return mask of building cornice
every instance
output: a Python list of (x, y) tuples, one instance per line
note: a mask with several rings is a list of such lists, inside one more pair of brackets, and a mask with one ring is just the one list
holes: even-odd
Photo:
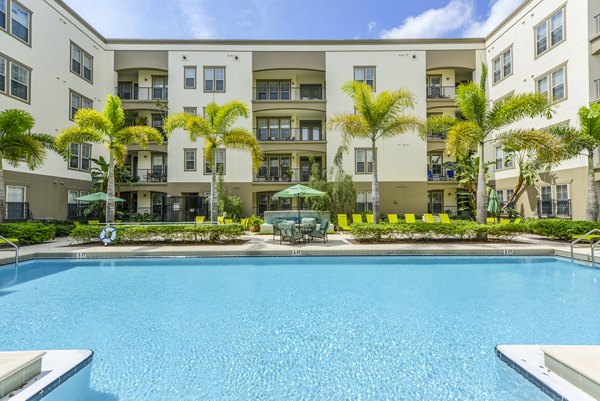
[(485, 44), (485, 38), (441, 38), (419, 39), (368, 39), (346, 40), (347, 39), (333, 40), (328, 39), (322, 40), (274, 40), (268, 39), (264, 40), (250, 39), (225, 39), (221, 40), (217, 39), (138, 39), (117, 38), (113, 39), (106, 39), (106, 44), (133, 44), (156, 45), (177, 45), (181, 44), (196, 45), (287, 45), (292, 46), (315, 45), (392, 45), (396, 44), (400, 45), (421, 44)]

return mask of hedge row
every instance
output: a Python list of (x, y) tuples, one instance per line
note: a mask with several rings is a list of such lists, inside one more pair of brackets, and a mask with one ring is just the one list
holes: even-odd
[[(230, 241), (239, 238), (245, 231), (244, 227), (240, 224), (214, 225), (178, 225), (174, 224), (168, 225), (131, 225), (115, 226), (117, 233), (115, 243), (125, 244), (147, 242), (184, 242), (207, 243), (214, 243), (222, 241)], [(78, 242), (88, 242), (99, 241), (99, 234), (105, 226), (97, 225), (82, 225), (72, 230), (71, 237)]]
[(454, 221), (450, 224), (435, 224), (418, 222), (414, 224), (401, 223), (395, 224), (384, 223), (376, 224), (364, 223), (351, 225), (351, 232), (356, 240), (363, 241), (399, 240), (403, 239), (416, 240), (463, 240), (480, 238), (486, 236), (490, 239), (510, 240), (526, 230), (526, 225), (507, 224), (479, 225), (475, 222), (469, 221)]
[(539, 219), (535, 220), (527, 220), (524, 224), (528, 232), (553, 239), (559, 239), (568, 241), (572, 240), (574, 236), (578, 236), (586, 233), (595, 228), (600, 229), (600, 222), (563, 220), (557, 219)]
[(0, 235), (6, 238), (18, 238), (20, 245), (28, 245), (41, 243), (53, 239), (55, 236), (55, 227), (53, 224), (33, 223), (26, 222), (24, 223), (6, 223), (0, 224)]

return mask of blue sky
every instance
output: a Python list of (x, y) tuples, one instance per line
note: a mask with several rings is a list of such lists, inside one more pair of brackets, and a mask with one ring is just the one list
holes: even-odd
[(64, 0), (69, 5), (106, 37), (114, 38), (233, 39), (358, 39), (436, 37), (483, 37), (524, 0), (347, 0), (343, 1), (321, 0), (91, 0)]

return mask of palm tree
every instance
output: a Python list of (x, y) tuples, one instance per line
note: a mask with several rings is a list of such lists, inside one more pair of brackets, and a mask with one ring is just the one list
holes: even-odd
[(109, 153), (109, 160), (106, 211), (106, 223), (109, 224), (114, 221), (115, 211), (115, 173), (115, 164), (123, 165), (127, 152), (127, 145), (133, 143), (139, 144), (143, 149), (151, 141), (161, 144), (163, 140), (162, 134), (154, 128), (147, 126), (133, 126), (125, 127), (124, 113), (119, 96), (107, 95), (106, 104), (102, 113), (92, 109), (81, 109), (77, 111), (74, 121), (76, 125), (60, 132), (56, 139), (56, 145), (63, 153), (67, 153), (72, 143), (88, 142), (105, 144)]
[(216, 223), (218, 211), (217, 196), (217, 176), (219, 172), (217, 167), (216, 152), (218, 148), (230, 148), (248, 151), (252, 158), (253, 169), (258, 169), (262, 164), (262, 151), (253, 133), (243, 128), (231, 128), (239, 117), (248, 118), (250, 111), (247, 105), (240, 101), (234, 100), (220, 106), (214, 102), (209, 103), (205, 109), (205, 117), (184, 113), (180, 113), (169, 116), (165, 121), (165, 129), (168, 134), (179, 127), (188, 132), (190, 140), (195, 142), (203, 138), (203, 152), (205, 160), (211, 165), (211, 185), (210, 206), (211, 222)]
[[(485, 171), (484, 145), (495, 139), (489, 139), (492, 133), (497, 133), (508, 126), (525, 118), (543, 117), (550, 118), (552, 113), (546, 94), (531, 93), (516, 94), (494, 103), (491, 107), (486, 92), (487, 69), (485, 64), (482, 68), (482, 74), (480, 84), (470, 83), (461, 85), (457, 88), (456, 103), (465, 120), (458, 120), (448, 116), (434, 116), (429, 119), (427, 125), (428, 130), (439, 132), (447, 132), (446, 148), (449, 153), (458, 159), (462, 159), (470, 153), (476, 151), (479, 157), (476, 204), (477, 212), (477, 223), (482, 224), (486, 223), (487, 193)], [(514, 129), (512, 134), (519, 136), (530, 130)]]
[(600, 104), (593, 104), (589, 107), (581, 107), (578, 113), (580, 126), (579, 130), (570, 127), (562, 126), (555, 126), (548, 129), (548, 130), (562, 140), (566, 148), (568, 157), (573, 157), (583, 153), (587, 155), (588, 165), (588, 182), (586, 206), (586, 220), (594, 221), (598, 220), (599, 205), (595, 179), (594, 156), (594, 150), (600, 146)]
[(3, 159), (13, 166), (18, 166), (20, 162), (24, 162), (31, 171), (38, 168), (43, 164), (46, 154), (46, 149), (55, 150), (54, 139), (51, 135), (31, 133), (35, 123), (34, 119), (28, 112), (18, 109), (8, 109), (0, 112), (0, 223), (4, 221), (5, 217), (5, 185), (4, 176)]
[(341, 148), (347, 152), (353, 139), (366, 139), (370, 141), (373, 156), (372, 181), (372, 198), (374, 222), (378, 224), (379, 216), (379, 192), (377, 146), (378, 140), (383, 140), (421, 128), (419, 117), (401, 114), (405, 109), (414, 107), (414, 96), (408, 91), (404, 89), (393, 91), (384, 91), (377, 95), (374, 94), (370, 86), (362, 82), (356, 81), (349, 81), (342, 86), (342, 90), (353, 99), (356, 114), (337, 114), (330, 119), (329, 124), (333, 129), (342, 128), (342, 139)]

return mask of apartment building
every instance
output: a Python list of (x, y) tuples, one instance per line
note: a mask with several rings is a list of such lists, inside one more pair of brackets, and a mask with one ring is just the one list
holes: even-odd
[[(416, 108), (407, 111), (423, 118), (440, 113), (459, 116), (454, 99), (457, 84), (480, 78), (482, 61), (491, 66), (500, 58), (511, 62), (500, 71), (500, 79), (491, 73), (489, 88), (493, 100), (515, 91), (543, 90), (542, 78), (549, 77), (548, 90), (556, 90), (563, 67), (565, 98), (554, 120), (527, 122), (536, 125), (574, 121), (577, 108), (597, 96), (591, 71), (600, 77), (598, 59), (600, 40), (592, 40), (600, 22), (586, 16), (600, 13), (576, 1), (527, 1), (486, 39), (447, 39), (300, 41), (113, 40), (105, 38), (60, 0), (0, 0), (0, 109), (20, 108), (31, 112), (36, 119), (36, 132), (56, 133), (73, 124), (72, 116), (82, 106), (102, 110), (106, 93), (120, 95), (129, 124), (146, 124), (161, 129), (164, 116), (177, 112), (201, 114), (208, 101), (222, 103), (236, 98), (251, 106), (251, 117), (236, 124), (254, 132), (264, 152), (264, 165), (257, 171), (252, 170), (249, 154), (227, 148), (217, 151), (217, 162), (229, 193), (241, 196), (246, 214), (262, 214), (265, 210), (296, 208), (289, 200), (273, 198), (274, 193), (294, 183), (308, 182), (311, 159), (324, 169), (331, 167), (342, 133), (328, 130), (326, 121), (337, 113), (353, 113), (352, 100), (340, 90), (343, 83), (352, 79), (364, 81), (378, 91), (406, 88), (415, 94)], [(130, 145), (126, 162), (135, 175), (134, 183), (120, 186), (124, 210), (130, 214), (151, 213), (155, 219), (166, 221), (190, 221), (195, 215), (207, 213), (205, 200), (210, 188), (210, 169), (203, 160), (202, 143), (191, 142), (184, 131), (178, 129), (162, 145), (151, 144), (145, 149)], [(378, 154), (382, 212), (458, 212), (456, 175), (444, 164), (451, 160), (445, 151), (445, 133), (429, 133), (425, 141), (413, 132), (379, 143)], [(44, 168), (34, 171), (6, 166), (7, 218), (81, 218), (82, 205), (74, 199), (90, 190), (91, 159), (107, 153), (99, 144), (73, 144), (68, 162), (50, 152)], [(346, 172), (352, 175), (358, 191), (357, 211), (370, 210), (372, 155), (369, 143), (356, 141), (342, 162)], [(562, 164), (550, 186), (551, 201), (564, 196), (562, 183), (579, 177), (585, 163), (578, 159)], [(563, 40), (559, 43), (556, 33), (549, 33), (547, 49), (527, 55), (534, 45), (534, 29), (546, 21), (548, 32), (555, 32), (558, 19), (553, 14), (563, 9)], [(548, 190), (535, 186), (520, 203), (525, 215), (537, 214), (537, 199), (544, 200)], [(497, 189), (507, 192), (515, 179), (515, 172), (503, 166), (493, 173)], [(579, 194), (570, 181), (567, 191), (571, 214), (585, 204), (585, 193)], [(584, 16), (590, 21), (588, 27), (574, 22)]]

